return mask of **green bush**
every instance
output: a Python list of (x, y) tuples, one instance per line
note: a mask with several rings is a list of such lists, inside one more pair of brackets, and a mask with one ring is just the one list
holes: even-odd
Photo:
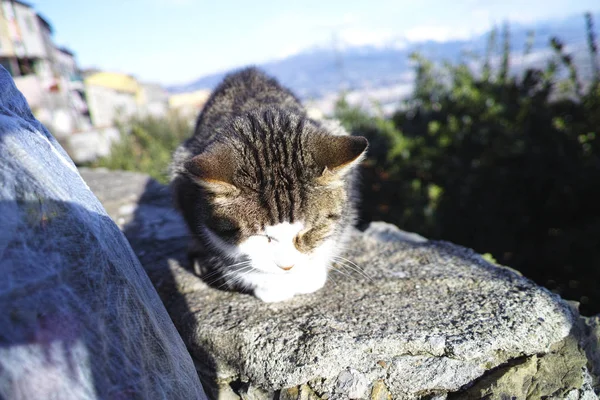
[(390, 120), (368, 116), (340, 101), (336, 113), (350, 131), (368, 136), (371, 142), (370, 153), (365, 166), (362, 217), (364, 221), (385, 220), (432, 238), (449, 240), (489, 254), (500, 263), (519, 269), (527, 276), (571, 299), (580, 301), (583, 313), (600, 312), (600, 292), (597, 288), (600, 276), (600, 90), (595, 39), (589, 14), (587, 20), (593, 76), (585, 85), (579, 81), (577, 70), (558, 39), (551, 40), (555, 56), (544, 69), (530, 69), (518, 76), (510, 74), (509, 36), (506, 28), (500, 65), (492, 69), (490, 59), (494, 54), (495, 34), (490, 38), (490, 47), (478, 73), (465, 63), (436, 65), (417, 55), (412, 56), (418, 70), (414, 94)]
[(121, 141), (112, 146), (110, 156), (98, 160), (93, 163), (92, 167), (104, 167), (109, 169), (134, 171), (146, 173), (162, 183), (168, 183), (167, 169), (170, 162), (172, 153), (181, 142), (192, 134), (192, 121), (172, 112), (165, 118), (146, 117), (142, 118), (136, 118), (117, 124), (121, 135)]

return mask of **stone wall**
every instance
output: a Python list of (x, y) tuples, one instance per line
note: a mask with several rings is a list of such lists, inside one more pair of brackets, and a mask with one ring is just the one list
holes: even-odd
[(194, 359), (205, 389), (211, 397), (222, 399), (447, 399), (596, 399), (598, 387), (598, 318), (582, 320), (573, 306), (510, 269), (489, 263), (472, 251), (449, 243), (429, 241), (384, 223), (374, 223), (364, 232), (356, 231), (345, 257), (354, 264), (336, 266), (326, 287), (315, 294), (299, 296), (286, 303), (265, 304), (248, 295), (222, 291), (208, 286), (194, 275), (185, 257), (188, 238), (184, 224), (171, 206), (168, 189), (140, 174), (99, 170), (82, 170), (82, 176), (126, 235), (153, 282)]

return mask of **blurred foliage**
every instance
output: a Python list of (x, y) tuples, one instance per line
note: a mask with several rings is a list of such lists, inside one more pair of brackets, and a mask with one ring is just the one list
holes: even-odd
[[(384, 220), (431, 238), (449, 240), (487, 254), (488, 259), (510, 266), (567, 298), (580, 301), (583, 314), (600, 313), (600, 136), (600, 87), (597, 47), (591, 15), (585, 15), (593, 77), (581, 83), (576, 66), (558, 37), (549, 43), (555, 54), (545, 67), (528, 69), (517, 74), (511, 72), (509, 26), (503, 28), (501, 49), (497, 50), (497, 31), (492, 32), (484, 59), (479, 61), (480, 68), (473, 68), (472, 60), (456, 64), (436, 65), (415, 53), (412, 57), (416, 70), (416, 83), (412, 97), (389, 119), (374, 117), (348, 105), (343, 97), (337, 104), (336, 115), (348, 130), (369, 138), (370, 149), (363, 173), (362, 221)], [(531, 48), (529, 39), (523, 53), (528, 54)]]
[(180, 143), (191, 135), (193, 122), (175, 113), (169, 113), (166, 118), (146, 117), (138, 117), (128, 120), (118, 122), (117, 126), (121, 134), (121, 141), (112, 145), (110, 156), (98, 160), (92, 163), (91, 167), (104, 167), (109, 169), (134, 171), (146, 173), (162, 183), (168, 183), (168, 175), (167, 170), (173, 152)]

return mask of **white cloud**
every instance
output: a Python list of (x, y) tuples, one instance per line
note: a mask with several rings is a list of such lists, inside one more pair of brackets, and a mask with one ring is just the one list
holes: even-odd
[(279, 52), (276, 56), (275, 59), (283, 59), (300, 53), (307, 48), (301, 45), (291, 45), (287, 47), (286, 47)]
[(444, 26), (423, 25), (412, 28), (405, 32), (406, 39), (410, 42), (419, 42), (432, 40), (438, 42), (443, 42), (456, 39), (465, 39), (471, 36), (469, 32), (463, 29), (455, 29), (450, 27)]
[(354, 29), (345, 29), (340, 31), (338, 35), (338, 39), (343, 45), (350, 46), (366, 46), (364, 45), (383, 46), (393, 40), (394, 36), (392, 32), (352, 28)]
[(409, 42), (431, 41), (442, 42), (453, 40), (465, 40), (481, 34), (489, 30), (493, 24), (492, 12), (488, 9), (480, 7), (476, 7), (471, 10), (459, 20), (452, 23), (445, 23), (429, 22), (426, 24), (416, 26), (406, 31), (405, 36)]
[(492, 15), (491, 11), (488, 9), (478, 8), (476, 8), (471, 11), (471, 18), (475, 21), (471, 21), (471, 23), (477, 21), (482, 22), (489, 21), (492, 19), (491, 15)]
[[(434, 15), (433, 19), (414, 21), (415, 25), (411, 26), (410, 22), (399, 29), (391, 29), (389, 24), (379, 27), (368, 22), (368, 18), (363, 18), (354, 13), (341, 14), (331, 18), (325, 18), (309, 14), (300, 15), (296, 14), (282, 14), (268, 23), (263, 25), (263, 29), (272, 32), (305, 32), (305, 35), (290, 38), (290, 43), (281, 46), (281, 50), (276, 52), (276, 58), (281, 59), (300, 53), (308, 48), (319, 47), (341, 47), (367, 46), (405, 48), (409, 43), (429, 41), (444, 42), (454, 40), (467, 40), (475, 36), (483, 34), (491, 29), (494, 24), (500, 24), (507, 20), (515, 22), (529, 23), (539, 19), (539, 15), (529, 10), (522, 10), (510, 13), (503, 12), (501, 3), (491, 3), (479, 0), (466, 0), (468, 6), (458, 18), (437, 19)], [(529, 7), (535, 10), (540, 10), (536, 7)]]
[(526, 24), (530, 24), (535, 22), (539, 20), (539, 15), (532, 14), (530, 13), (516, 12), (512, 12), (508, 14), (506, 19), (512, 22)]

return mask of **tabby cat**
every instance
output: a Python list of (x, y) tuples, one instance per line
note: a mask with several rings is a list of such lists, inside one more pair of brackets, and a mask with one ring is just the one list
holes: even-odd
[(249, 291), (265, 302), (283, 301), (297, 294), (314, 292), (324, 286), (330, 264), (343, 248), (356, 217), (356, 167), (364, 156), (368, 144), (366, 138), (347, 135), (339, 125), (310, 118), (298, 99), (288, 90), (256, 68), (249, 68), (227, 75), (215, 90), (198, 118), (194, 134), (175, 151), (171, 168), (172, 186), (176, 205), (186, 221), (192, 236), (195, 262), (206, 281), (215, 281), (217, 277), (228, 288)]

